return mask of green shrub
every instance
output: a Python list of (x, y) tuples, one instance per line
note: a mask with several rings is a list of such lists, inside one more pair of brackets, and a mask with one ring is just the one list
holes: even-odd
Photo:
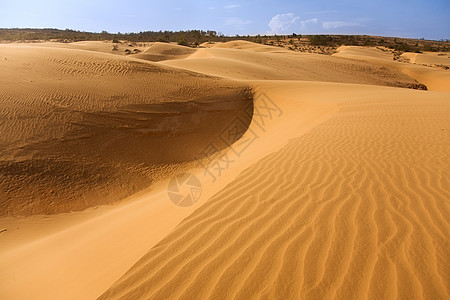
[(189, 47), (190, 46), (189, 43), (188, 43), (184, 40), (180, 40), (179, 42), (178, 40), (178, 45), (185, 46)]

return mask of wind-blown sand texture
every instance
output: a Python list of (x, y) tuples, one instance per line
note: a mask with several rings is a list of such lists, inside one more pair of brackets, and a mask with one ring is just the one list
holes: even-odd
[(0, 98), (1, 103), (0, 172), (0, 215), (52, 213), (83, 209), (91, 206), (119, 200), (147, 186), (153, 181), (177, 168), (174, 164), (191, 161), (220, 130), (251, 103), (251, 97), (245, 86), (225, 80), (214, 78), (127, 58), (78, 50), (12, 46), (3, 46), (0, 51), (2, 70)]
[[(277, 48), (237, 41), (195, 50), (174, 45), (154, 45), (140, 54), (124, 57), (96, 51), (32, 45), (0, 45), (1, 89), (2, 166), (0, 192), (3, 217), (0, 225), (0, 257), (0, 297), (8, 299), (244, 299), (446, 299), (450, 297), (450, 260), (449, 241), (450, 223), (449, 159), (450, 97), (448, 70), (394, 61), (376, 48), (343, 47), (333, 56), (296, 53)], [(244, 120), (245, 133), (228, 148), (221, 144), (221, 151), (235, 160), (214, 182), (195, 162), (207, 141), (216, 140), (236, 117)], [(189, 172), (199, 177), (203, 190), (200, 201), (187, 209), (174, 206), (167, 197), (168, 178), (177, 172)], [(58, 187), (58, 182), (65, 177), (57, 198), (29, 193)], [(253, 138), (253, 142), (238, 156), (233, 154), (239, 145)], [(111, 206), (96, 206), (121, 200), (126, 194), (122, 190), (137, 194)], [(419, 83), (427, 84), (428, 91), (407, 89)], [(77, 165), (91, 167), (89, 173), (77, 173)], [(98, 193), (90, 198), (69, 195), (87, 195), (92, 189)], [(45, 175), (47, 169), (68, 173)], [(46, 169), (32, 169), (43, 160)], [(46, 217), (38, 213), (66, 212)], [(103, 173), (104, 181), (93, 179)], [(68, 213), (88, 207), (95, 207), (83, 211)]]

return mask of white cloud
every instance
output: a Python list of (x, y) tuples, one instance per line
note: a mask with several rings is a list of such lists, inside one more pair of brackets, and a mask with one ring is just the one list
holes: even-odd
[(304, 20), (300, 21), (301, 27), (304, 28), (309, 24), (315, 24), (319, 22), (319, 19), (317, 18), (311, 18), (313, 19)]
[(329, 22), (323, 22), (322, 26), (326, 29), (334, 29), (342, 27), (359, 27), (364, 26), (359, 23), (355, 22), (341, 21), (331, 21)]
[(224, 8), (228, 9), (232, 9), (241, 7), (241, 5), (237, 4), (232, 4), (224, 6)]
[(297, 30), (320, 30), (320, 27), (327, 29), (334, 29), (342, 27), (364, 27), (363, 23), (352, 21), (320, 21), (318, 17), (302, 20), (297, 16), (292, 13), (287, 13), (285, 14), (278, 14), (273, 17), (270, 21), (268, 25), (271, 30), (267, 33), (272, 34), (287, 34), (291, 32), (295, 32)]
[(278, 14), (273, 17), (270, 21), (268, 25), (271, 29), (270, 33), (287, 33), (287, 32), (292, 26), (296, 24), (299, 19), (299, 17), (294, 15), (293, 13), (288, 13), (286, 14)]

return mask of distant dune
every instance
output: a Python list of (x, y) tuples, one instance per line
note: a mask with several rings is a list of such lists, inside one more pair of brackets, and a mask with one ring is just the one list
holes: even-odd
[(378, 66), (359, 60), (352, 60), (316, 54), (292, 52), (288, 50), (241, 41), (236, 41), (218, 45), (213, 47), (199, 50), (186, 59), (173, 60), (164, 62), (164, 64), (189, 70), (232, 79), (249, 80), (295, 80), (318, 81), (352, 83), (405, 87), (411, 87), (418, 82), (411, 77), (388, 66)]
[[(235, 41), (194, 49), (162, 42), (147, 46), (140, 54), (118, 56), (96, 41), (91, 44), (0, 45), (0, 99), (0, 184), (1, 212), (0, 225), (0, 295), (7, 299), (284, 299), (444, 299), (450, 298), (450, 254), (448, 250), (450, 226), (449, 138), (450, 120), (450, 71), (426, 65), (437, 60), (435, 54), (405, 55), (409, 60), (395, 61), (384, 50), (371, 47), (341, 47), (333, 56), (298, 52), (242, 41)], [(182, 209), (171, 202), (166, 191), (171, 177), (181, 172), (192, 174), (201, 182), (201, 198), (195, 205)], [(208, 171), (196, 159), (203, 158), (218, 163)], [(238, 132), (230, 146), (223, 142), (224, 133)], [(40, 215), (86, 209), (82, 211), (55, 215)], [(203, 157), (210, 145), (220, 146)], [(438, 56), (439, 64), (446, 65), (445, 55)], [(239, 121), (244, 130), (231, 126)]]
[(196, 52), (195, 49), (183, 46), (174, 45), (166, 43), (155, 43), (142, 53), (135, 55), (134, 57), (141, 59), (152, 61), (158, 61), (176, 59), (183, 59)]
[(450, 67), (449, 56), (447, 53), (425, 53), (427, 54), (419, 53), (404, 53), (401, 55), (409, 59), (411, 63), (422, 65), (431, 66), (445, 66)]
[[(430, 66), (419, 65), (412, 63), (400, 63), (393, 61), (390, 55), (375, 48), (355, 47), (342, 46), (338, 50), (338, 52), (332, 56), (338, 57), (349, 58), (362, 61), (365, 61), (375, 65), (385, 66), (414, 78), (419, 82), (426, 85), (429, 90), (438, 91), (450, 92), (450, 86), (448, 83), (450, 80), (450, 72), (447, 70), (437, 69)], [(435, 54), (431, 53), (427, 53), (424, 60), (430, 62), (435, 60)], [(444, 58), (440, 58), (441, 63), (445, 64)], [(447, 64), (449, 63), (450, 59), (447, 57)], [(402, 54), (408, 57), (408, 54)]]

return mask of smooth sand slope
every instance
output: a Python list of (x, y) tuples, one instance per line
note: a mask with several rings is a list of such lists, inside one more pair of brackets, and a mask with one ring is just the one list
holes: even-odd
[(183, 46), (169, 44), (167, 43), (161, 43), (157, 42), (159, 43), (155, 43), (147, 49), (142, 53), (133, 56), (140, 59), (152, 61), (159, 61), (175, 59), (180, 59), (188, 57), (197, 51), (195, 49)]
[[(408, 75), (420, 82), (426, 85), (429, 90), (438, 91), (450, 92), (450, 72), (446, 70), (435, 68), (413, 63), (397, 62), (392, 60), (392, 54), (384, 52), (376, 48), (370, 47), (343, 46), (338, 49), (338, 53), (332, 55), (335, 57), (350, 58), (350, 59), (368, 62), (374, 65), (383, 66)], [(421, 55), (425, 61), (429, 62), (436, 60), (435, 55), (429, 53)], [(445, 64), (443, 61), (450, 63), (450, 58), (439, 57), (440, 64)], [(415, 54), (403, 54), (404, 56), (408, 57)]]
[[(173, 82), (182, 86), (172, 90), (173, 102), (193, 87), (206, 88), (207, 100), (215, 109), (207, 111), (194, 131), (202, 133), (205, 140), (214, 141), (228, 121), (234, 117), (242, 118), (242, 112), (252, 100), (251, 124), (245, 124), (246, 132), (231, 148), (224, 148), (221, 153), (234, 161), (214, 180), (201, 169), (191, 168), (189, 172), (198, 176), (203, 188), (202, 198), (197, 204), (186, 209), (174, 206), (166, 196), (167, 181), (163, 181), (117, 205), (56, 216), (11, 217), (0, 219), (0, 228), (8, 228), (0, 237), (0, 295), (10, 299), (95, 299), (236, 299), (262, 298), (279, 299), (445, 299), (450, 297), (450, 254), (448, 250), (450, 226), (449, 153), (450, 97), (443, 84), (447, 79), (444, 70), (395, 62), (370, 48), (351, 48), (352, 53), (339, 52), (336, 57), (294, 53), (279, 49), (239, 41), (199, 50), (183, 58), (170, 57), (156, 64), (135, 58), (113, 58), (112, 68), (121, 63), (139, 63), (139, 69), (153, 68), (132, 78), (140, 88), (145, 80), (158, 83), (156, 90), (161, 92)], [(106, 59), (105, 54), (66, 49), (64, 56), (79, 55), (91, 60)], [(430, 92), (402, 88), (416, 84), (417, 74), (428, 80)], [(192, 166), (184, 161), (195, 156), (194, 150), (180, 162), (169, 165), (176, 170), (184, 170)], [(98, 94), (114, 88), (118, 77), (107, 77), (101, 82), (115, 82), (98, 89)], [(117, 153), (117, 159), (125, 157), (134, 146)], [(82, 85), (95, 92), (98, 84), (90, 86), (87, 79)], [(20, 124), (15, 112), (6, 120)], [(215, 124), (216, 116), (224, 114), (223, 123)], [(167, 70), (173, 77), (160, 76), (161, 70)], [(236, 156), (246, 141), (254, 141)], [(135, 136), (114, 145), (131, 143)], [(205, 133), (204, 126), (213, 128), (211, 135)], [(141, 149), (155, 147), (142, 142)], [(252, 88), (253, 100), (248, 95), (247, 87)], [(126, 89), (131, 82), (127, 82), (117, 90)], [(94, 118), (102, 127), (107, 122)], [(92, 99), (83, 103), (104, 103)], [(166, 174), (157, 168), (152, 174)], [(179, 139), (191, 133), (180, 132)], [(177, 133), (178, 126), (168, 128)], [(157, 107), (167, 110), (166, 103)], [(186, 103), (196, 101), (194, 95)], [(149, 119), (139, 125), (146, 127)], [(128, 96), (120, 100), (129, 103)]]
[(300, 80), (353, 83), (405, 87), (412, 87), (418, 82), (411, 77), (386, 66), (378, 66), (367, 62), (307, 53), (300, 53), (269, 46), (264, 46), (243, 41), (224, 43), (211, 48), (200, 49), (186, 59), (164, 61), (163, 64), (206, 74), (233, 79), (248, 80)]
[(449, 296), (449, 267), (448, 234), (449, 230), (448, 149), (449, 104), (447, 95), (364, 86), (302, 83), (296, 82), (278, 82), (265, 85), (274, 99), (300, 95), (305, 98), (339, 104), (339, 112), (327, 121), (313, 128), (301, 137), (294, 138), (284, 147), (249, 167), (198, 210), (183, 221), (173, 232), (154, 247), (113, 286), (100, 299), (138, 298), (157, 299), (224, 299), (274, 298), (279, 299), (317, 299), (412, 298), (444, 299)]

